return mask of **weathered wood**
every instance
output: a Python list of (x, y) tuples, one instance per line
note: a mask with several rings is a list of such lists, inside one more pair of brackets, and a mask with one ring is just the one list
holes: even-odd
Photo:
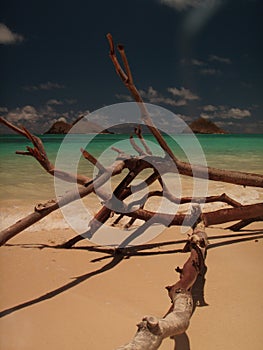
[[(80, 174), (71, 174), (59, 169), (55, 169), (53, 164), (49, 160), (41, 140), (24, 128), (19, 128), (0, 117), (0, 122), (16, 132), (22, 135), (32, 142), (33, 147), (27, 147), (27, 151), (19, 151), (20, 154), (33, 156), (48, 173), (65, 181), (79, 183), (79, 191), (67, 194), (58, 201), (52, 201), (36, 208), (35, 212), (22, 219), (0, 233), (0, 244), (4, 244), (9, 239), (26, 228), (30, 226), (60, 207), (89, 194), (95, 191), (105, 204), (88, 224), (91, 230), (90, 234), (108, 220), (113, 212), (119, 213), (123, 216), (130, 216), (132, 220), (127, 224), (127, 228), (137, 219), (147, 221), (154, 217), (154, 221), (168, 226), (175, 225), (187, 225), (191, 224), (188, 217), (181, 214), (171, 215), (164, 213), (156, 213), (143, 209), (149, 197), (163, 196), (174, 203), (180, 204), (192, 202), (201, 203), (210, 203), (216, 201), (221, 201), (233, 207), (210, 212), (204, 213), (204, 219), (206, 226), (241, 220), (242, 224), (236, 225), (235, 229), (262, 216), (263, 211), (262, 204), (242, 205), (225, 194), (201, 198), (184, 197), (179, 199), (173, 195), (162, 181), (161, 175), (174, 171), (184, 175), (204, 178), (208, 176), (210, 180), (220, 181), (247, 186), (263, 187), (263, 175), (232, 171), (228, 171), (221, 169), (203, 167), (180, 161), (174, 154), (153, 122), (139, 92), (134, 84), (127, 57), (123, 46), (119, 44), (118, 49), (125, 69), (121, 67), (116, 55), (113, 40), (109, 33), (108, 38), (110, 49), (110, 56), (117, 73), (134, 98), (140, 108), (142, 119), (155, 137), (159, 144), (165, 152), (165, 157), (154, 156), (142, 136), (140, 126), (135, 129), (135, 133), (142, 145), (143, 149), (136, 144), (135, 140), (131, 136), (131, 144), (140, 155), (133, 157), (116, 148), (112, 147), (118, 154), (117, 160), (112, 167), (106, 168), (93, 156), (86, 150), (81, 149), (83, 156), (99, 169), (98, 177), (94, 180)], [(129, 180), (123, 180), (112, 193), (106, 193), (100, 188), (110, 177), (120, 173), (126, 168), (130, 171)], [(152, 191), (147, 195), (125, 207), (123, 201), (133, 194), (154, 182), (158, 181), (161, 187), (160, 191)], [(153, 174), (144, 182), (131, 188), (130, 184), (140, 172), (148, 168), (153, 169)], [(128, 212), (135, 204), (139, 205), (139, 209), (132, 212)], [(82, 236), (78, 236), (69, 242), (78, 242)]]
[[(110, 47), (110, 56), (117, 73), (139, 106), (142, 120), (149, 129), (165, 153), (165, 157), (158, 157), (153, 155), (142, 135), (140, 127), (135, 128), (135, 134), (143, 147), (138, 146), (132, 135), (129, 142), (138, 154), (137, 158), (131, 156), (119, 149), (112, 147), (118, 154), (116, 162), (110, 167), (105, 167), (88, 151), (81, 149), (82, 155), (99, 170), (97, 177), (92, 179), (80, 174), (71, 174), (56, 168), (49, 160), (41, 140), (24, 128), (19, 128), (0, 117), (0, 122), (30, 140), (34, 147), (27, 147), (26, 151), (16, 151), (19, 155), (33, 156), (48, 173), (65, 181), (76, 183), (80, 186), (76, 191), (65, 194), (60, 200), (52, 200), (36, 206), (35, 211), (0, 233), (0, 245), (2, 245), (15, 235), (48, 215), (56, 210), (95, 191), (103, 201), (103, 206), (87, 224), (86, 236), (89, 237), (110, 218), (112, 213), (120, 214), (115, 224), (124, 216), (131, 218), (126, 227), (132, 225), (136, 219), (140, 219), (146, 222), (154, 218), (154, 222), (168, 226), (177, 225), (193, 226), (193, 215), (197, 221), (194, 225), (192, 233), (182, 251), (191, 253), (182, 268), (175, 268), (180, 274), (180, 279), (174, 284), (166, 287), (172, 303), (171, 307), (164, 317), (145, 316), (138, 325), (138, 330), (131, 342), (117, 349), (120, 350), (157, 350), (165, 337), (172, 337), (184, 333), (188, 327), (194, 305), (192, 292), (202, 272), (206, 270), (205, 261), (208, 243), (204, 227), (234, 221), (241, 220), (238, 224), (230, 226), (234, 230), (239, 229), (250, 223), (263, 218), (263, 203), (243, 205), (225, 194), (199, 198), (187, 197), (178, 198), (172, 194), (162, 180), (162, 175), (168, 172), (175, 172), (184, 175), (245, 186), (263, 187), (263, 175), (240, 172), (189, 164), (178, 159), (170, 148), (160, 132), (155, 126), (139, 92), (134, 83), (127, 57), (123, 46), (119, 44), (118, 49), (124, 68), (121, 67), (116, 55), (112, 35), (107, 35)], [(191, 202), (202, 203), (223, 202), (232, 207), (213, 211), (191, 215), (158, 213), (144, 209), (147, 201), (150, 197), (160, 197), (164, 197), (173, 203), (181, 204)], [(101, 190), (102, 185), (113, 176), (121, 173), (126, 168), (129, 172), (111, 194)], [(152, 191), (138, 200), (132, 202), (127, 205), (124, 201), (129, 198), (132, 194), (150, 186), (157, 181), (162, 189)], [(145, 169), (151, 169), (154, 173), (139, 184), (132, 186), (132, 181)], [(70, 247), (81, 240), (83, 236), (78, 235), (65, 243), (62, 247)], [(131, 211), (138, 204), (140, 209)], [(202, 295), (201, 303), (206, 304)], [(204, 277), (201, 282), (204, 286)]]
[(52, 212), (64, 206), (89, 194), (94, 191), (94, 187), (99, 186), (99, 187), (109, 179), (109, 173), (104, 173), (101, 177), (92, 182), (86, 187), (81, 187), (78, 191), (68, 192), (65, 196), (58, 200), (49, 201), (43, 204), (36, 206), (35, 211), (27, 216), (19, 220), (14, 224), (0, 232), (0, 246), (6, 243), (10, 239), (22, 231), (34, 224), (48, 215)]
[(195, 225), (192, 235), (189, 238), (185, 248), (186, 251), (190, 251), (190, 256), (187, 260), (182, 269), (179, 269), (180, 273), (180, 280), (173, 285), (166, 287), (167, 290), (172, 303), (172, 305), (168, 312), (162, 319), (155, 316), (145, 316), (138, 325), (138, 329), (133, 339), (127, 344), (116, 349), (119, 350), (155, 350), (159, 348), (163, 340), (168, 337), (173, 337), (183, 333), (188, 329), (193, 308), (193, 300), (191, 290), (201, 270), (204, 268), (205, 264), (206, 251), (208, 246), (208, 242), (204, 227), (203, 221), (202, 220)]
[[(254, 218), (262, 216), (263, 210), (263, 203), (259, 203), (257, 204), (246, 205), (239, 207), (220, 209), (215, 211), (204, 213), (203, 214), (204, 221), (206, 226), (215, 225), (237, 220)], [(158, 213), (154, 212), (144, 209), (139, 209), (132, 212), (126, 212), (125, 215), (131, 217), (145, 221), (149, 221), (149, 220), (154, 218), (155, 222), (164, 224), (166, 226), (179, 226), (183, 225), (188, 226), (191, 224), (191, 215), (179, 214), (174, 215), (165, 213)]]
[(124, 84), (130, 92), (135, 101), (136, 101), (141, 112), (141, 117), (143, 121), (147, 126), (161, 147), (176, 165), (180, 174), (189, 176), (193, 176), (193, 172), (197, 178), (209, 178), (209, 180), (219, 181), (246, 186), (263, 187), (263, 175), (259, 174), (255, 174), (233, 171), (228, 171), (214, 168), (195, 165), (180, 161), (174, 154), (162, 136), (159, 130), (155, 126), (140, 94), (133, 81), (125, 51), (123, 45), (118, 45), (118, 50), (121, 56), (124, 66), (124, 71), (116, 55), (113, 39), (110, 33), (107, 36), (110, 48), (110, 57), (117, 73)]
[(263, 216), (259, 216), (261, 217), (257, 217), (249, 219), (244, 219), (237, 223), (228, 227), (228, 229), (232, 230), (233, 231), (238, 231), (252, 223), (255, 222), (263, 221)]

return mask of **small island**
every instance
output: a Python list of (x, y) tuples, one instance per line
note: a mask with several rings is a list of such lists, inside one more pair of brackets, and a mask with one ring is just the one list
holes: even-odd
[(226, 134), (228, 133), (224, 130), (218, 127), (216, 124), (209, 120), (202, 117), (201, 117), (189, 124), (190, 129), (194, 132), (192, 133), (201, 134)]
[(80, 125), (76, 125), (80, 120), (84, 118), (84, 116), (80, 116), (72, 123), (68, 123), (64, 120), (62, 118), (53, 123), (49, 130), (44, 133), (47, 134), (67, 134), (75, 124), (76, 126), (74, 129), (74, 133), (85, 134), (94, 134), (101, 133), (106, 134), (113, 133), (105, 129), (102, 132), (102, 128), (97, 124), (88, 120), (83, 120), (83, 121)]
[[(80, 126), (76, 126), (73, 133), (88, 134), (100, 133), (107, 134), (129, 134), (137, 125), (133, 123), (121, 124), (102, 130), (101, 126), (95, 123), (88, 120), (85, 120)], [(227, 134), (227, 132), (219, 127), (211, 121), (202, 117), (201, 117), (189, 124), (189, 128), (191, 129), (193, 133), (200, 134)], [(84, 118), (81, 116), (72, 123), (68, 123), (64, 120), (62, 118), (56, 121), (49, 129), (45, 134), (67, 134), (71, 129), (79, 121)], [(141, 125), (143, 134), (149, 133), (147, 126)], [(186, 128), (185, 133), (188, 132)]]

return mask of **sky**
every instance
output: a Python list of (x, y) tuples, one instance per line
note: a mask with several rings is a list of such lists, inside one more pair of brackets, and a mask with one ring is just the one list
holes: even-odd
[[(1, 79), (0, 102), (0, 115), (17, 125), (23, 125), (33, 132), (38, 133), (44, 132), (57, 120), (65, 120), (70, 123), (79, 116), (106, 106), (131, 100), (128, 92), (117, 76), (108, 54), (109, 50), (106, 34), (110, 32), (116, 43), (122, 43), (125, 47), (133, 74), (135, 83), (145, 101), (167, 108), (188, 123), (200, 117), (207, 118), (231, 133), (263, 133), (263, 105), (262, 100), (263, 71), (262, 67), (263, 57), (263, 0), (91, 0), (81, 1), (39, 0), (6, 0), (1, 2), (0, 19), (0, 73)], [(0, 132), (8, 132), (2, 125)]]

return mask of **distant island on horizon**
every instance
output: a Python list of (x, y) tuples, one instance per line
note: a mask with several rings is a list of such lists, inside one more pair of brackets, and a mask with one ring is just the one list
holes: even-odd
[(191, 129), (193, 133), (198, 134), (228, 134), (228, 132), (217, 126), (215, 123), (208, 119), (202, 118), (204, 117), (199, 117), (198, 119), (189, 124), (189, 128)]
[[(101, 126), (93, 122), (86, 120), (85, 124), (81, 123), (81, 127), (78, 131), (77, 125), (76, 128), (75, 133), (84, 133), (82, 134), (88, 133), (92, 134), (96, 133), (111, 134), (117, 134), (130, 133), (133, 127), (137, 125), (129, 124), (131, 125), (123, 124), (114, 126), (107, 129), (102, 130)], [(192, 132), (196, 134), (228, 134), (228, 132), (219, 127), (213, 122), (210, 120), (200, 117), (188, 125)], [(84, 117), (82, 115), (71, 124), (61, 120), (56, 121), (44, 134), (67, 134), (71, 129), (79, 121)], [(144, 129), (148, 127), (144, 127), (143, 132), (149, 131)], [(187, 133), (186, 129), (183, 133)]]

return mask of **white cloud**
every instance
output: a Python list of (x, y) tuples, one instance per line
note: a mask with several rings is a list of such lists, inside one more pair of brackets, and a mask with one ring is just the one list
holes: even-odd
[(242, 119), (248, 117), (252, 116), (251, 115), (251, 112), (249, 110), (245, 109), (242, 110), (238, 108), (231, 108), (228, 113), (229, 113), (229, 116), (235, 119)]
[(4, 23), (0, 23), (0, 44), (8, 45), (11, 44), (15, 44), (23, 41), (24, 39), (24, 37), (22, 35), (12, 32)]
[(249, 109), (242, 109), (234, 107), (229, 107), (221, 105), (219, 106), (208, 105), (203, 107), (204, 113), (200, 113), (203, 118), (214, 119), (244, 119), (250, 117), (252, 115)]
[(61, 122), (65, 122), (66, 123), (67, 122), (66, 118), (62, 116), (63, 117), (61, 117), (56, 121)]
[(38, 118), (38, 114), (36, 110), (33, 106), (27, 105), (21, 108), (17, 108), (7, 113), (6, 117), (9, 121), (14, 123), (18, 122), (27, 121), (34, 121)]
[[(20, 126), (22, 125), (32, 132), (36, 134), (40, 134), (46, 132), (55, 121), (69, 121), (70, 123), (74, 121), (81, 115), (86, 115), (89, 113), (87, 110), (83, 111), (77, 111), (72, 109), (63, 111), (61, 106), (57, 103), (53, 103), (57, 100), (49, 100), (46, 104), (36, 107), (29, 105), (24, 106), (13, 109), (9, 111), (3, 107), (3, 112), (2, 116), (9, 121), (15, 125)], [(63, 108), (68, 105), (63, 104)], [(5, 132), (9, 132), (6, 129)], [(53, 101), (51, 104), (49, 103)]]
[(210, 61), (214, 61), (227, 64), (231, 64), (232, 63), (230, 59), (228, 58), (218, 56), (214, 55), (210, 55), (209, 58)]
[(65, 88), (65, 86), (61, 84), (53, 82), (47, 81), (49, 82), (43, 83), (42, 83), (38, 85), (25, 86), (24, 89), (30, 91), (47, 90), (61, 89)]
[(206, 113), (201, 113), (200, 116), (201, 117), (205, 119), (211, 119), (211, 115), (210, 115)]
[(172, 98), (164, 96), (152, 87), (150, 86), (147, 91), (141, 90), (139, 91), (143, 99), (144, 99), (148, 102), (155, 104), (163, 104), (171, 106), (181, 106), (186, 105), (186, 100), (181, 98), (176, 100)]
[(167, 90), (174, 96), (178, 96), (186, 100), (195, 100), (199, 99), (199, 97), (191, 92), (190, 90), (183, 87), (182, 87), (179, 89), (178, 89), (174, 87), (172, 88), (168, 88)]
[[(172, 96), (173, 97), (169, 97), (165, 96), (156, 90), (151, 86), (146, 90), (139, 90), (140, 93), (145, 102), (149, 102), (153, 104), (162, 104), (170, 106), (185, 106), (189, 100), (196, 100), (200, 98), (188, 89), (182, 87), (179, 89), (175, 87), (169, 88), (167, 88), (167, 90)], [(133, 100), (130, 95), (116, 95), (117, 98), (120, 99), (127, 101), (133, 101)]]
[(203, 110), (207, 112), (213, 112), (217, 110), (218, 108), (215, 106), (211, 105), (207, 105), (203, 107)]
[(11, 110), (3, 116), (8, 120), (16, 125), (20, 125), (21, 124), (30, 130), (36, 133), (40, 133), (46, 130), (46, 125), (51, 121), (49, 120), (57, 119), (58, 115), (63, 115), (63, 113), (59, 113), (50, 105), (47, 104), (36, 109), (33, 105), (28, 105)]

